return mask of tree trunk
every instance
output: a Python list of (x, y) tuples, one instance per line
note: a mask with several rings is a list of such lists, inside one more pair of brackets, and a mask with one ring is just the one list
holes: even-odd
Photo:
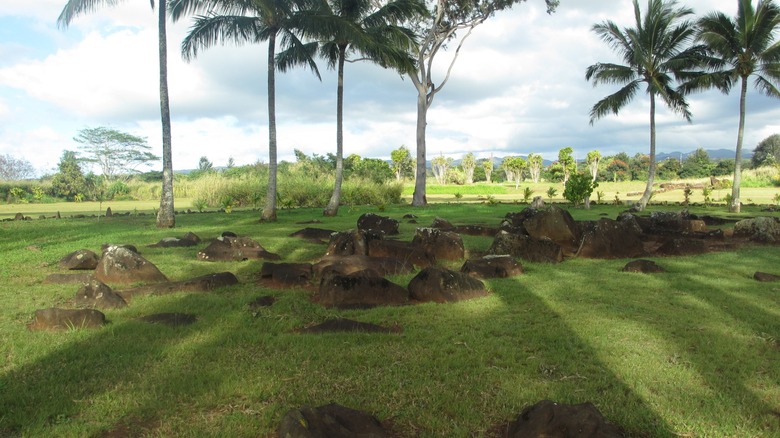
[(654, 180), (656, 164), (656, 134), (655, 111), (655, 94), (651, 92), (650, 95), (650, 147), (648, 177), (646, 188), (641, 198), (640, 198), (638, 206), (640, 211), (644, 210), (651, 197)]
[(268, 47), (268, 65), (267, 69), (268, 81), (268, 107), (269, 129), (269, 170), (268, 185), (265, 205), (261, 217), (261, 221), (275, 221), (277, 218), (276, 208), (277, 194), (277, 142), (275, 112), (275, 48), (276, 32), (272, 32), (269, 38)]
[(158, 7), (158, 24), (159, 58), (160, 101), (162, 132), (162, 141), (163, 175), (160, 206), (157, 216), (157, 227), (164, 228), (171, 228), (175, 226), (175, 218), (173, 184), (171, 124), (167, 75), (167, 39), (166, 24), (167, 0), (160, 0)]
[(748, 84), (747, 77), (741, 77), (740, 112), (738, 133), (736, 149), (734, 176), (732, 187), (732, 192), (731, 203), (728, 210), (733, 213), (740, 213), (741, 209), (740, 193), (741, 177), (742, 151), (744, 131), (746, 111), (746, 96)]
[(343, 82), (346, 45), (344, 46), (339, 46), (338, 71), (337, 102), (337, 142), (336, 165), (336, 170), (334, 191), (326, 208), (323, 212), (324, 216), (336, 216), (339, 208), (343, 175)]
[(418, 85), (417, 119), (416, 132), (417, 160), (416, 167), (415, 188), (412, 201), (412, 206), (423, 206), (427, 205), (426, 190), (426, 131), (428, 103), (427, 89), (422, 88)]

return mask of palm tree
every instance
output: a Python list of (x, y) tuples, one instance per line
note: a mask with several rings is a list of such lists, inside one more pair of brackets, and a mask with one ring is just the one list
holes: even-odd
[(304, 44), (295, 33), (291, 19), (302, 4), (293, 0), (172, 0), (170, 4), (171, 15), (175, 21), (188, 14), (206, 14), (195, 16), (194, 21), (189, 33), (182, 42), (182, 55), (187, 61), (197, 56), (199, 50), (207, 48), (219, 43), (231, 42), (237, 45), (268, 41), (267, 66), (268, 112), (269, 132), (269, 178), (265, 205), (260, 220), (267, 221), (276, 221), (277, 181), (277, 145), (275, 103), (275, 54), (277, 38), (284, 48), (295, 48), (296, 56), (300, 57), (299, 63), (306, 65), (319, 77), (318, 69), (312, 58), (317, 48), (316, 43)]
[(586, 77), (595, 86), (603, 83), (624, 85), (621, 89), (597, 102), (590, 111), (590, 123), (610, 113), (616, 114), (634, 98), (643, 82), (650, 99), (650, 163), (646, 189), (638, 204), (638, 209), (644, 209), (651, 196), (656, 166), (655, 158), (656, 144), (656, 97), (660, 97), (672, 111), (681, 115), (690, 122), (691, 114), (683, 94), (672, 87), (673, 81), (688, 78), (701, 56), (701, 48), (688, 45), (695, 35), (695, 27), (684, 18), (694, 13), (691, 9), (677, 6), (676, 0), (648, 0), (646, 13), (643, 18), (637, 0), (633, 0), (636, 27), (620, 29), (615, 23), (608, 21), (594, 25), (592, 29), (601, 39), (623, 58), (624, 64), (598, 63), (587, 68)]
[(770, 97), (780, 98), (780, 41), (775, 41), (775, 37), (780, 26), (780, 8), (771, 0), (759, 0), (757, 8), (753, 7), (751, 0), (738, 0), (738, 15), (733, 19), (720, 12), (710, 13), (699, 20), (698, 25), (697, 40), (705, 44), (711, 56), (706, 61), (707, 72), (692, 79), (682, 86), (682, 91), (687, 92), (715, 87), (727, 94), (735, 83), (740, 82), (739, 124), (737, 137), (735, 166), (730, 211), (740, 213), (740, 189), (743, 139), (746, 113), (746, 98), (749, 76), (755, 76), (755, 87), (761, 92)]
[[(393, 67), (403, 74), (414, 71), (414, 61), (408, 53), (414, 45), (414, 36), (412, 32), (396, 23), (427, 13), (424, 3), (417, 0), (394, 0), (377, 8), (373, 0), (324, 0), (315, 8), (298, 16), (298, 26), (304, 34), (320, 41), (319, 53), (327, 62), (329, 67), (337, 69), (337, 129), (336, 178), (333, 193), (323, 213), (326, 217), (337, 215), (340, 202), (343, 173), (343, 114), (344, 70), (345, 62), (354, 62), (360, 60), (368, 60), (379, 64), (384, 67)], [(281, 71), (297, 63), (300, 58), (290, 54), (289, 50), (279, 54), (277, 61)], [(357, 53), (361, 58), (347, 61), (347, 55)]]
[[(164, 4), (158, 4), (158, 31), (160, 102), (162, 130), (163, 166), (163, 177), (160, 206), (157, 216), (157, 227), (171, 228), (175, 226), (175, 218), (173, 185), (171, 126), (167, 74), (167, 43), (166, 20), (166, 8)], [(113, 6), (119, 2), (115, 0), (69, 0), (58, 18), (58, 25), (65, 28), (79, 15), (96, 9), (100, 5)], [(154, 8), (155, 2), (151, 0), (151, 7)]]

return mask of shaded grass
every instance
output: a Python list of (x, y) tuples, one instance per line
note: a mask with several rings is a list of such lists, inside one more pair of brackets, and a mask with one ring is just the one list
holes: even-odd
[[(272, 432), (287, 408), (333, 402), (374, 412), (380, 419), (390, 419), (403, 436), (485, 436), (490, 428), (512, 418), (525, 406), (545, 398), (570, 403), (590, 401), (630, 436), (778, 436), (777, 412), (780, 407), (780, 302), (779, 287), (751, 280), (755, 270), (776, 272), (780, 257), (776, 247), (746, 247), (737, 251), (690, 257), (653, 259), (670, 272), (654, 276), (619, 273), (626, 260), (569, 260), (559, 265), (525, 263), (525, 276), (487, 281), (491, 296), (451, 305), (424, 305), (344, 311), (324, 309), (310, 302), (308, 292), (264, 289), (250, 282), (262, 262), (208, 263), (194, 259), (198, 248), (144, 248), (163, 237), (193, 231), (206, 240), (228, 230), (252, 237), (288, 262), (316, 261), (326, 247), (285, 237), (306, 225), (334, 229), (351, 229), (364, 209), (343, 208), (338, 218), (323, 218), (319, 209), (281, 210), (279, 222), (258, 224), (256, 212), (179, 215), (176, 230), (158, 230), (152, 217), (118, 217), (97, 224), (90, 219), (1, 223), (0, 249), (5, 257), (0, 279), (7, 287), (1, 289), (0, 334), (0, 435), (49, 436), (86, 436), (125, 424), (157, 436), (263, 436)], [(173, 281), (228, 269), (238, 275), (243, 284), (209, 293), (137, 298), (125, 309), (106, 312), (111, 323), (100, 330), (34, 334), (24, 329), (35, 309), (66, 304), (77, 288), (40, 284), (62, 255), (79, 248), (97, 250), (104, 242), (133, 243)], [(506, 213), (523, 207), (512, 205), (452, 205), (415, 209), (391, 206), (383, 214), (398, 218), (408, 211), (417, 214), (419, 225), (402, 222), (400, 238), (410, 239), (416, 226), (428, 225), (437, 215), (458, 224), (497, 225)], [(300, 335), (292, 330), (336, 316), (385, 325), (400, 324), (403, 334), (352, 334)], [(174, 328), (143, 323), (138, 317), (161, 312), (193, 313), (200, 318), (194, 325)], [(620, 209), (611, 206), (589, 211), (571, 210), (578, 219), (615, 216)], [(252, 315), (246, 305), (259, 295), (274, 295), (278, 302)], [(492, 239), (463, 236), (469, 252), (485, 251)], [(404, 286), (413, 275), (390, 277)], [(314, 218), (324, 221), (318, 225), (297, 224)]]

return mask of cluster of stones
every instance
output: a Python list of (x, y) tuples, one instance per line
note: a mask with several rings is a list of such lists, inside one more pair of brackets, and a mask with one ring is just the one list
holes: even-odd
[[(132, 298), (144, 295), (161, 295), (179, 292), (204, 292), (238, 283), (237, 277), (229, 272), (215, 273), (181, 281), (171, 281), (153, 264), (143, 257), (135, 246), (105, 244), (101, 256), (88, 249), (77, 250), (62, 258), (58, 265), (61, 269), (77, 273), (58, 273), (49, 275), (43, 282), (58, 284), (78, 284), (79, 288), (71, 302), (73, 308), (50, 308), (36, 310), (34, 320), (27, 326), (31, 330), (62, 330), (103, 326), (107, 321), (104, 311), (125, 307)], [(194, 322), (195, 316), (182, 314), (159, 314), (140, 318), (146, 321), (179, 325)], [(149, 247), (184, 247), (197, 245), (201, 239), (193, 233), (187, 233), (184, 237), (164, 239)], [(110, 285), (125, 287), (115, 291)], [(129, 287), (136, 284), (141, 286)]]
[[(551, 438), (616, 438), (624, 436), (617, 427), (607, 421), (594, 405), (590, 403), (574, 405), (560, 404), (547, 400), (543, 400), (533, 405), (526, 407), (514, 420), (502, 427), (502, 436), (509, 438), (544, 437)], [(278, 429), (278, 437), (283, 438), (353, 438), (360, 437), (387, 438), (398, 436), (391, 429), (369, 413), (334, 404), (330, 404), (314, 408), (306, 406), (288, 411), (283, 417)]]

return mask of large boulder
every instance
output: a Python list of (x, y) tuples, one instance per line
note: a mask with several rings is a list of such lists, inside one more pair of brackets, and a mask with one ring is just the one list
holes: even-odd
[(107, 285), (97, 280), (93, 279), (87, 283), (81, 286), (77, 292), (73, 300), (73, 304), (78, 307), (82, 307), (104, 309), (112, 309), (125, 307), (127, 303), (121, 296), (117, 294)]
[(457, 233), (436, 228), (418, 228), (414, 237), (411, 243), (420, 247), (435, 260), (454, 261), (463, 259), (465, 255), (465, 250), (462, 238)]
[(779, 275), (768, 273), (758, 271), (754, 273), (754, 279), (760, 282), (776, 282), (780, 281), (780, 275)]
[(279, 438), (388, 438), (393, 436), (386, 431), (375, 417), (367, 413), (335, 404), (331, 404), (314, 408), (306, 406), (288, 411), (283, 417), (277, 432)]
[(312, 264), (307, 263), (279, 263), (265, 262), (262, 266), (259, 275), (260, 281), (267, 286), (279, 288), (294, 287), (308, 286), (313, 276)]
[(553, 205), (548, 207), (537, 209), (535, 214), (523, 221), (523, 226), (530, 236), (539, 239), (548, 239), (563, 247), (570, 248), (576, 248), (579, 244), (580, 240), (579, 238), (580, 234), (578, 225), (569, 212)]
[(470, 299), (487, 295), (488, 293), (483, 283), (467, 274), (441, 268), (431, 267), (421, 270), (410, 282), (408, 287), (411, 298), (421, 302), (428, 302), (432, 301), (438, 303), (455, 302)]
[(324, 276), (321, 281), (317, 298), (318, 302), (325, 307), (350, 308), (364, 308), (387, 305), (397, 305), (406, 304), (409, 299), (409, 292), (404, 288), (382, 277), (366, 276), (358, 274), (344, 275), (333, 273)]
[(153, 264), (137, 253), (123, 246), (109, 245), (104, 251), (99, 263), (95, 270), (95, 278), (103, 283), (110, 284), (151, 283), (168, 282), (167, 277)]
[(63, 269), (72, 270), (93, 270), (98, 266), (99, 258), (95, 252), (87, 249), (80, 249), (65, 256), (59, 261), (58, 266)]
[(399, 221), (388, 217), (377, 215), (373, 213), (365, 213), (358, 218), (357, 224), (357, 228), (361, 230), (371, 230), (380, 231), (386, 235), (395, 235), (399, 233)]
[(658, 211), (650, 213), (651, 228), (649, 231), (656, 234), (664, 234), (665, 232), (678, 233), (705, 232), (707, 229), (707, 225), (703, 220), (693, 219), (687, 210), (679, 212)]
[(558, 263), (563, 261), (563, 252), (561, 246), (551, 240), (541, 239), (537, 239), (527, 235), (508, 232), (504, 230), (500, 230), (496, 235), (493, 243), (487, 253), (494, 255), (509, 255), (520, 258), (526, 261), (541, 263)]
[(734, 236), (747, 238), (754, 241), (764, 243), (775, 243), (780, 242), (780, 219), (773, 217), (758, 217), (750, 219), (745, 219), (737, 222), (734, 226)]
[(496, 278), (504, 278), (514, 276), (522, 275), (524, 272), (522, 265), (515, 260), (512, 256), (506, 255), (488, 255), (478, 259), (467, 260), (462, 266), (460, 271), (474, 277), (483, 279)]
[(604, 218), (597, 221), (581, 223), (582, 233), (582, 240), (578, 252), (578, 256), (586, 258), (631, 258), (640, 256), (644, 254), (644, 247), (639, 230), (634, 225), (627, 221), (617, 221)]
[(368, 255), (367, 231), (357, 229), (348, 231), (332, 233), (329, 238), (328, 247), (325, 256), (339, 256)]
[(510, 423), (507, 434), (507, 438), (527, 438), (534, 437), (557, 438), (619, 438), (623, 436), (617, 427), (607, 422), (595, 406), (589, 402), (576, 405), (559, 404), (548, 400), (543, 400), (523, 410), (516, 420)]
[(93, 309), (71, 309), (49, 308), (45, 309), (36, 310), (34, 320), (28, 325), (28, 329), (33, 331), (42, 330), (65, 330), (85, 328), (98, 328), (106, 323), (105, 315), (100, 311)]
[(308, 227), (290, 234), (290, 237), (296, 237), (314, 243), (327, 243), (330, 239), (332, 234), (336, 232), (335, 230)]
[(244, 236), (225, 236), (223, 235), (215, 239), (205, 248), (197, 253), (198, 259), (206, 261), (243, 261), (253, 259), (280, 260), (280, 256), (276, 254), (268, 252), (259, 243), (248, 237)]
[(363, 255), (352, 255), (343, 257), (333, 256), (328, 256), (324, 257), (317, 263), (313, 265), (313, 269), (317, 277), (323, 277), (326, 273), (333, 272), (348, 275), (359, 272), (373, 272), (375, 276), (382, 277), (386, 275), (407, 274), (413, 272), (414, 268), (413, 264), (408, 260), (385, 257), (370, 257)]
[(371, 257), (376, 257), (391, 258), (405, 261), (417, 267), (427, 267), (436, 264), (436, 258), (429, 254), (424, 247), (418, 244), (394, 240), (377, 239), (369, 241), (368, 246), (368, 255)]

